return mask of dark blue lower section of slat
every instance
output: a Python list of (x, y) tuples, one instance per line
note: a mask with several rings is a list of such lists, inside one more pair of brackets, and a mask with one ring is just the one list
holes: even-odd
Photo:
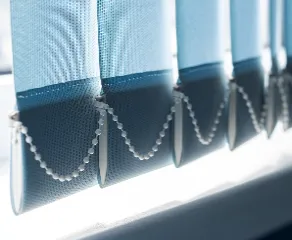
[[(199, 125), (202, 136), (206, 139), (211, 130), (219, 107), (227, 93), (227, 80), (224, 73), (223, 64), (217, 63), (197, 67), (180, 70), (181, 91), (188, 96)], [(226, 114), (223, 112), (212, 143), (208, 145), (202, 145), (199, 141), (194, 130), (194, 127), (188, 111), (186, 105), (184, 105), (183, 116), (183, 148), (181, 164), (179, 165), (184, 165), (225, 145), (226, 141), (225, 137), (226, 127)]]
[(269, 138), (272, 134), (274, 130), (281, 115), (282, 110), (282, 106), (281, 97), (279, 92), (279, 88), (278, 84), (281, 76), (281, 74), (277, 74), (275, 75), (271, 75), (269, 80), (269, 84), (266, 90), (265, 89), (265, 93), (268, 96), (266, 100), (267, 102), (267, 117), (265, 122), (265, 126), (267, 133), (267, 134)]
[[(58, 173), (64, 175), (68, 174), (77, 169), (87, 154), (87, 150), (91, 145), (91, 140), (95, 135), (94, 131), (97, 127), (97, 117), (96, 110), (94, 106), (94, 99), (98, 92), (97, 79), (85, 79), (87, 80), (75, 81), (70, 83), (60, 84), (31, 91), (19, 93), (18, 104), (20, 110), (20, 119), (28, 129), (29, 135), (31, 135), (38, 151), (47, 165)], [(69, 182), (62, 182), (53, 179), (45, 173), (44, 169), (41, 169), (38, 162), (34, 160), (34, 155), (30, 152), (29, 147), (24, 140), (22, 142), (24, 163), (22, 168), (24, 175), (24, 184), (22, 208), (20, 212), (15, 212), (18, 214), (25, 212), (67, 196), (95, 185), (97, 184), (97, 159), (96, 155), (92, 155), (90, 163), (86, 166), (86, 170), (78, 177)]]
[(291, 128), (292, 124), (292, 80), (291, 82), (292, 74), (292, 57), (287, 56), (287, 63), (285, 71), (290, 77), (286, 79), (285, 80), (285, 89), (288, 97), (289, 107), (290, 118), (289, 125)]
[[(243, 88), (248, 95), (249, 99), (252, 103), (253, 108), (258, 120), (259, 120), (261, 116), (261, 112), (263, 108), (264, 100), (264, 77), (265, 79), (263, 68), (260, 59), (251, 59), (241, 62), (234, 64), (234, 80), (236, 84)], [(239, 146), (247, 141), (253, 137), (257, 135), (257, 134), (252, 123), (251, 117), (247, 107), (246, 102), (243, 98), (241, 94), (237, 92), (236, 103), (236, 112), (233, 113), (229, 112), (231, 114), (236, 118), (236, 136), (234, 144), (232, 144), (231, 149), (233, 149)]]
[[(128, 76), (120, 77), (114, 86), (110, 88), (103, 88), (106, 90), (105, 94), (106, 102), (112, 108), (127, 132), (130, 140), (136, 151), (145, 154), (152, 150), (152, 148), (166, 120), (166, 116), (170, 112), (170, 108), (173, 103), (172, 98), (172, 79), (171, 72), (165, 72), (161, 73), (149, 73), (135, 74), (135, 80), (144, 82), (151, 81), (153, 84), (142, 87), (128, 87), (130, 86), (121, 87), (119, 83), (123, 83), (128, 84), (127, 79), (133, 79), (133, 76)], [(147, 160), (141, 161), (133, 156), (125, 142), (124, 138), (121, 137), (121, 133), (116, 124), (109, 115), (108, 120), (108, 166), (106, 180), (102, 187), (105, 187), (159, 168), (163, 167), (172, 163), (170, 132), (171, 126), (167, 131), (165, 136), (154, 157)]]
[(292, 57), (287, 57), (286, 70), (286, 71), (292, 75)]
[(286, 71), (287, 75), (285, 75), (284, 82), (284, 86), (288, 102), (289, 110), (289, 125), (288, 127), (292, 128), (292, 70), (291, 73), (290, 73), (287, 68)]

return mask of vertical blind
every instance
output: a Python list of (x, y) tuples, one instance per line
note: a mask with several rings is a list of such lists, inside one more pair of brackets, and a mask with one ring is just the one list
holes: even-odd
[[(10, 115), (12, 123), (11, 191), (13, 212), (20, 214), (93, 186), (105, 187), (171, 164), (180, 167), (228, 144), (232, 151), (262, 131), (267, 131), (270, 137), (277, 121), (290, 122), (291, 96), (291, 34), (292, 30), (290, 16), (292, 5), (289, 1), (269, 0), (270, 49), (273, 66), (269, 72), (264, 71), (261, 59), (263, 48), (261, 30), (261, 15), (263, 11), (259, 0), (230, 0), (230, 12), (226, 12), (227, 1), (215, 0), (176, 0), (176, 24), (178, 79), (173, 87), (173, 56), (171, 44), (172, 33), (171, 7), (168, 0), (115, 0), (37, 1), (11, 0), (11, 8), (14, 78), (17, 101), (17, 111)], [(233, 68), (233, 76), (230, 80), (225, 71), (227, 27), (225, 15), (230, 13), (231, 45)], [(287, 65), (283, 70), (278, 63), (279, 53), (282, 47), (282, 28), (287, 52)]]

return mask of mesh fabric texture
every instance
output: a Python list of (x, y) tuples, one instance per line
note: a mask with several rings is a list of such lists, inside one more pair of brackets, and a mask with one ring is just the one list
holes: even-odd
[[(202, 136), (206, 139), (211, 130), (219, 107), (219, 106), (224, 99), (227, 89), (227, 83), (224, 71), (223, 65), (219, 63), (220, 64), (211, 64), (198, 67), (184, 69), (180, 71), (180, 78), (182, 81), (181, 88), (182, 92), (188, 96), (199, 125)], [(202, 145), (199, 141), (194, 130), (194, 127), (188, 111), (184, 104), (183, 117), (183, 144), (182, 161), (180, 165), (183, 165), (213, 151), (225, 145), (226, 141), (225, 137), (226, 125), (226, 114), (223, 112), (218, 125), (216, 133), (211, 144), (209, 145)]]
[[(264, 101), (264, 71), (260, 59), (249, 59), (249, 60), (238, 63), (234, 65), (234, 80), (239, 86), (243, 87), (244, 91), (248, 94), (250, 100), (256, 116), (258, 120), (260, 119)], [(236, 137), (234, 147), (235, 148), (241, 145), (253, 137), (257, 135), (252, 122), (250, 114), (246, 105), (246, 101), (243, 99), (241, 94), (237, 92), (236, 103), (236, 112), (232, 113), (236, 118)]]
[(231, 34), (232, 56), (233, 62), (239, 62), (244, 61), (248, 59), (259, 57), (261, 56), (262, 49), (263, 45), (261, 30), (261, 7), (260, 0), (230, 0), (230, 18)]
[(204, 64), (224, 61), (225, 55), (225, 25), (224, 16), (225, 4), (219, 0), (207, 0), (203, 1), (199, 0), (176, 0), (176, 26), (177, 36), (178, 58), (178, 63), (179, 69), (182, 69), (197, 66)]
[(116, 1), (98, 0), (98, 10), (99, 38), (100, 58), (101, 78), (107, 78), (151, 71), (163, 70), (172, 68), (171, 41), (170, 42), (171, 30), (171, 21), (170, 17), (169, 4), (168, 0), (145, 0), (141, 1), (131, 0), (122, 0)]
[[(141, 153), (145, 154), (152, 150), (153, 145), (158, 137), (166, 118), (172, 104), (172, 91), (170, 82), (171, 76), (171, 71), (170, 73), (154, 77), (155, 80), (162, 83), (151, 86), (116, 92), (107, 92), (106, 96), (106, 102), (113, 108), (129, 137), (136, 150)], [(125, 139), (121, 137), (121, 132), (117, 128), (116, 124), (109, 116), (108, 127), (108, 169), (105, 183), (102, 187), (108, 186), (153, 170), (167, 165), (172, 163), (171, 154), (170, 133), (171, 125), (167, 133), (154, 157), (146, 161), (141, 161), (133, 156), (133, 154), (128, 150), (128, 146), (124, 143)], [(142, 79), (146, 81), (154, 76), (147, 77), (147, 75)], [(131, 78), (129, 75), (124, 78)]]
[(11, 0), (11, 14), (14, 76), (16, 92), (21, 92), (27, 90), (70, 81), (95, 77), (99, 74), (97, 34), (97, 6), (95, 0), (78, 0), (70, 1), (48, 0), (44, 1), (24, 0)]
[[(69, 91), (82, 96), (77, 98), (63, 101), (50, 103), (55, 94), (59, 94), (59, 92), (51, 93), (44, 95), (34, 95), (34, 101), (41, 101), (45, 98), (50, 104), (46, 104), (25, 110), (20, 112), (20, 120), (28, 127), (29, 135), (33, 137), (33, 142), (36, 146), (38, 151), (49, 168), (61, 175), (71, 174), (82, 162), (84, 157), (87, 156), (87, 150), (91, 145), (91, 141), (94, 137), (97, 126), (97, 112), (94, 106), (94, 101), (95, 91), (98, 87), (95, 79), (89, 80), (90, 79), (83, 80), (88, 84), (83, 84), (75, 88), (68, 88)], [(97, 156), (93, 155), (90, 162), (86, 167), (85, 171), (80, 177), (76, 178), (69, 182), (61, 182), (52, 178), (46, 174), (44, 169), (41, 169), (38, 162), (34, 160), (34, 156), (29, 149), (29, 145), (25, 142), (23, 137), (23, 154), (24, 162), (23, 166), (24, 178), (24, 187), (22, 209), (18, 214), (25, 212), (54, 201), (97, 184)], [(31, 99), (23, 99), (20, 101), (28, 101)], [(64, 90), (63, 94), (67, 94)]]
[(283, 41), (283, 0), (269, 0), (270, 8), (269, 6), (270, 15), (269, 13), (270, 37), (270, 47), (272, 59), (272, 73), (275, 74), (280, 73), (280, 69), (279, 56), (281, 49)]

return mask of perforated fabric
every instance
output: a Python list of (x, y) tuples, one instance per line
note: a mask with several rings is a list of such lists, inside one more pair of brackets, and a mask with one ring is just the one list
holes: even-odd
[(229, 13), (225, 11), (225, 1), (217, 0), (207, 0), (203, 1), (199, 0), (176, 0), (176, 25), (177, 35), (178, 57), (178, 65), (180, 69), (211, 63), (223, 61), (225, 56), (225, 46), (226, 32), (224, 15)]
[[(172, 58), (170, 40), (171, 35), (170, 31), (171, 23), (168, 0), (145, 0), (141, 1), (131, 0), (120, 0), (116, 1), (98, 0), (99, 40), (102, 84), (106, 101), (113, 109), (127, 132), (132, 144), (139, 153), (145, 154), (152, 150), (153, 146), (161, 131), (172, 102), (172, 76), (171, 72), (172, 64)], [(170, 131), (168, 131), (159, 150), (153, 157), (146, 161), (140, 161), (130, 152), (115, 123), (109, 118), (108, 131), (108, 170), (103, 187), (110, 185), (164, 166), (171, 163)]]
[(285, 40), (285, 45), (287, 57), (287, 69), (292, 75), (292, 2), (288, 0), (285, 0), (285, 8), (284, 6), (285, 12), (285, 34), (284, 32)]
[(270, 38), (270, 46), (272, 61), (272, 73), (279, 73), (280, 71), (279, 55), (281, 50), (283, 39), (283, 0), (269, 0), (269, 20), (270, 30), (269, 34)]
[(12, 30), (13, 52), (14, 71), (15, 87), (17, 92), (21, 92), (27, 90), (70, 81), (96, 77), (99, 75), (98, 63), (97, 34), (97, 8), (95, 0), (76, 0), (72, 1), (54, 0), (37, 1), (31, 0), (11, 0), (11, 16)]
[[(60, 175), (66, 175), (77, 169), (87, 154), (88, 149), (91, 145), (91, 141), (94, 137), (97, 126), (97, 112), (94, 105), (94, 97), (98, 87), (96, 79), (87, 79), (75, 82), (80, 84), (72, 88), (72, 82), (64, 83), (62, 94), (74, 95), (78, 97), (61, 101), (54, 101), (60, 93), (56, 91), (40, 95), (34, 95), (29, 98), (23, 98), (19, 100), (21, 106), (30, 105), (26, 102), (36, 102), (47, 103), (31, 108), (25, 109), (20, 112), (20, 119), (28, 129), (30, 135), (39, 152), (49, 168), (51, 168)], [(45, 170), (40, 168), (39, 162), (34, 160), (34, 155), (30, 152), (29, 147), (23, 139), (22, 144), (24, 162), (22, 168), (24, 178), (23, 180), (24, 184), (22, 206), (20, 212), (15, 212), (18, 214), (25, 212), (62, 198), (95, 185), (97, 184), (97, 154), (93, 155), (89, 164), (87, 164), (85, 172), (79, 177), (69, 182), (63, 182), (57, 181), (45, 173)], [(15, 177), (13, 169), (11, 169), (11, 178)], [(30, 94), (30, 92), (22, 92), (21, 95)], [(43, 92), (50, 89), (44, 87)]]
[[(231, 30), (232, 55), (233, 61), (233, 74), (235, 83), (244, 89), (252, 103), (252, 107), (258, 121), (261, 117), (262, 108), (264, 99), (264, 85), (265, 75), (263, 67), (261, 63), (261, 55), (263, 47), (262, 34), (261, 30), (262, 26), (261, 22), (262, 6), (260, 0), (247, 0), (243, 1), (239, 0), (230, 0)], [(230, 98), (229, 105), (231, 103), (233, 107), (228, 110), (229, 118), (229, 126), (234, 126), (228, 130), (230, 131), (229, 140), (230, 148), (233, 149), (237, 147), (253, 137), (257, 134), (252, 123), (250, 114), (247, 108), (246, 102), (236, 88), (231, 88), (232, 94), (229, 96), (237, 96), (234, 98)]]
[(230, 12), (231, 20), (230, 18), (231, 30), (231, 36), (232, 54), (233, 62), (238, 62), (249, 59), (254, 58), (261, 56), (263, 45), (261, 30), (261, 13), (262, 15), (260, 0), (230, 0)]
[[(240, 86), (244, 88), (244, 90), (248, 95), (255, 113), (258, 119), (260, 118), (263, 106), (264, 100), (264, 81), (265, 73), (264, 73), (260, 58), (254, 58), (256, 59), (251, 59), (234, 64), (234, 72), (235, 82)], [(237, 112), (233, 113), (236, 120), (236, 136), (233, 148), (235, 148), (246, 142), (257, 134), (252, 123), (251, 118), (246, 105), (246, 102), (240, 94), (237, 94), (236, 101), (236, 111)]]
[(107, 78), (145, 72), (168, 69), (172, 69), (172, 64), (170, 40), (171, 21), (170, 18), (169, 4), (168, 0), (145, 0), (141, 1), (131, 0), (120, 0), (114, 1), (98, 0), (98, 13), (99, 35), (101, 78)]
[[(118, 117), (136, 150), (144, 155), (153, 149), (152, 148), (161, 131), (167, 115), (172, 104), (172, 90), (166, 82), (170, 80), (171, 76), (171, 71), (167, 74), (161, 75), (153, 78), (161, 84), (141, 88), (131, 89), (125, 91), (111, 92), (107, 92), (106, 97), (106, 102), (115, 109), (115, 113)], [(154, 157), (146, 161), (141, 161), (133, 156), (117, 128), (116, 123), (109, 117), (108, 134), (108, 169), (105, 183), (102, 187), (108, 186), (165, 166), (172, 163), (172, 146), (170, 142), (171, 130), (171, 124), (167, 131), (166, 135)], [(151, 76), (144, 75), (143, 81), (148, 81)], [(125, 76), (127, 79), (129, 76)]]
[[(98, 54), (97, 23), (97, 5), (95, 0), (81, 0), (67, 1), (51, 0), (41, 1), (11, 0), (12, 33), (14, 64), (14, 76), (18, 109), (20, 113), (20, 119), (27, 128), (34, 144), (49, 168), (61, 175), (66, 175), (77, 169), (87, 154), (88, 149), (91, 145), (91, 140), (95, 135), (94, 131), (97, 127), (97, 114), (94, 105), (95, 97), (100, 91)], [(97, 159), (95, 155), (91, 158), (91, 162), (87, 165), (86, 172), (69, 182), (56, 181), (41, 169), (23, 138), (22, 144), (23, 170), (23, 195), (21, 211), (14, 209), (17, 214), (25, 212), (54, 201), (97, 184)], [(15, 177), (15, 169), (11, 168), (11, 178)]]
[(270, 16), (269, 20), (270, 26), (270, 48), (272, 57), (275, 57), (280, 52), (282, 44), (283, 28), (283, 0), (269, 0), (269, 4), (270, 4), (269, 8)]
[[(181, 87), (183, 92), (187, 95), (195, 113), (202, 136), (207, 139), (212, 129), (219, 107), (227, 93), (227, 82), (224, 70), (224, 65), (221, 63), (214, 63), (216, 64), (201, 65), (197, 67), (184, 69), (180, 71), (180, 78), (182, 81)], [(180, 165), (184, 165), (225, 145), (226, 141), (225, 135), (226, 129), (226, 114), (222, 113), (215, 135), (211, 144), (207, 145), (202, 145), (199, 141), (194, 130), (192, 120), (189, 116), (189, 112), (185, 106), (183, 113), (183, 144), (182, 159)]]

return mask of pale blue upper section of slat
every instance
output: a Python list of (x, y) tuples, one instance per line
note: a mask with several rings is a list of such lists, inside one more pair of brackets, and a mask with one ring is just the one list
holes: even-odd
[(232, 54), (233, 62), (237, 62), (252, 58), (260, 57), (263, 46), (261, 30), (261, 7), (260, 0), (230, 0), (230, 12), (231, 20), (230, 18), (231, 30), (231, 36)]
[(13, 41), (14, 74), (16, 91), (19, 92), (27, 90), (70, 81), (96, 77), (99, 75), (97, 28), (96, 6), (97, 8), (96, 0), (74, 0), (70, 1), (60, 0), (11, 0), (12, 35)]
[(100, 65), (102, 78), (107, 78), (145, 72), (168, 69), (172, 69), (171, 38), (171, 13), (169, 10), (169, 0), (98, 0), (99, 39), (100, 55)]
[(272, 57), (276, 57), (279, 53), (281, 49), (282, 45), (283, 31), (283, 0), (269, 0), (269, 12), (270, 36), (270, 48)]
[(176, 17), (177, 35), (178, 57), (178, 63), (179, 69), (196, 66), (208, 63), (212, 63), (222, 61), (224, 60), (225, 43), (226, 35), (225, 37), (224, 2), (221, 0), (176, 0)]
[(285, 3), (285, 34), (284, 32), (285, 38), (285, 42), (286, 52), (288, 57), (292, 57), (292, 1), (290, 0), (286, 0)]

